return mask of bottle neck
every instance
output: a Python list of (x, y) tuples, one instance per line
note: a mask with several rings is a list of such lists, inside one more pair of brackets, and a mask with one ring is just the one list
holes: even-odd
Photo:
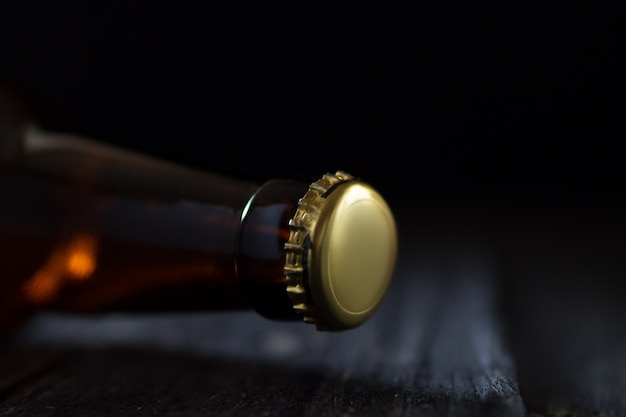
[(279, 319), (297, 319), (286, 293), (283, 246), (288, 237), (288, 224), (300, 197), (306, 192), (307, 184), (297, 181), (271, 181), (262, 185), (192, 169), (116, 149), (80, 138), (52, 135), (33, 130), (27, 134), (18, 154), (0, 168), (0, 190), (3, 200), (0, 210), (0, 248), (11, 255), (0, 258), (1, 283), (0, 302), (3, 317), (44, 309), (70, 312), (137, 311), (180, 311), (253, 308), (266, 316)]
[(257, 190), (244, 210), (238, 244), (237, 263), (237, 272), (252, 305), (255, 310), (267, 318), (289, 320), (303, 318), (295, 313), (292, 302), (288, 296), (286, 279), (284, 271), (286, 254), (285, 246), (290, 234), (288, 227), (290, 220), (295, 214), (299, 200), (307, 192), (308, 184), (299, 181), (279, 180), (270, 180)]

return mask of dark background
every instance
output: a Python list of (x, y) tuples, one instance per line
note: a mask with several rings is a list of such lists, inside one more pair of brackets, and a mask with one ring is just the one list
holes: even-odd
[(207, 169), (261, 181), (274, 176), (315, 178), (325, 171), (346, 170), (374, 184), (395, 203), (418, 205), (437, 200), (455, 203), (542, 204), (565, 206), (610, 206), (623, 200), (624, 163), (618, 146), (623, 139), (623, 45), (617, 37), (621, 14), (608, 6), (564, 7), (426, 5), (408, 8), (379, 4), (275, 2), (89, 2), (4, 2), (0, 10), (0, 80), (18, 88), (29, 98), (43, 127), (86, 134), (105, 141)]

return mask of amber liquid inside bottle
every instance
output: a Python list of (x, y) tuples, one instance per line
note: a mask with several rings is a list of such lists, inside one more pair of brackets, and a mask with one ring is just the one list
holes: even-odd
[(309, 184), (299, 181), (273, 180), (261, 185), (188, 168), (104, 146), (85, 139), (51, 135), (31, 128), (25, 135), (14, 156), (5, 157), (0, 169), (0, 332), (11, 331), (35, 312), (45, 310), (85, 313), (95, 313), (113, 310), (131, 312), (254, 309), (266, 317), (277, 319), (297, 319), (285, 290), (284, 263), (284, 244), (289, 236), (288, 224)]

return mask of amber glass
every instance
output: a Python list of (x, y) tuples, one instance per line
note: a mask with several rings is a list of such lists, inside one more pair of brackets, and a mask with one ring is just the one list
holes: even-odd
[(285, 288), (283, 246), (289, 235), (287, 225), (309, 184), (300, 181), (273, 180), (261, 185), (177, 165), (106, 147), (78, 138), (59, 137), (27, 129), (17, 152), (0, 163), (0, 328), (3, 332), (13, 328), (34, 312), (44, 310), (87, 313), (110, 311), (144, 312), (149, 311), (201, 311), (251, 308), (272, 319), (295, 319)]

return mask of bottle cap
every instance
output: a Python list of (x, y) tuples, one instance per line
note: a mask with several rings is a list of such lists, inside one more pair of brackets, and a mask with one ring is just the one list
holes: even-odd
[(302, 314), (305, 322), (315, 324), (318, 330), (344, 330), (359, 326), (372, 315), (384, 297), (393, 274), (397, 253), (397, 232), (392, 212), (380, 194), (367, 184), (342, 171), (338, 171), (334, 174), (327, 173), (319, 180), (311, 184), (307, 192), (299, 202), (296, 212), (289, 225), (290, 235), (285, 247), (286, 251), (285, 273), (287, 281), (287, 290), (296, 312)]

